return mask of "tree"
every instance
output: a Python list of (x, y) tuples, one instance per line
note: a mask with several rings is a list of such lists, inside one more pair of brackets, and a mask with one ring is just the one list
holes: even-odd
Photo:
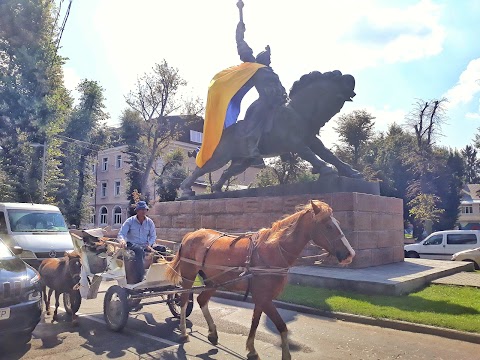
[(311, 169), (308, 163), (295, 154), (294, 155), (290, 154), (289, 156), (279, 157), (274, 158), (273, 161), (260, 171), (257, 175), (256, 186), (259, 187), (264, 187), (273, 185), (312, 181), (318, 179), (318, 175), (314, 175), (311, 173)]
[(415, 179), (410, 183), (406, 194), (412, 199), (419, 194), (431, 194), (435, 193), (435, 185), (431, 175), (439, 170), (435, 167), (440, 163), (435, 159), (434, 146), (436, 138), (441, 134), (441, 126), (445, 121), (446, 117), (445, 112), (445, 105), (448, 100), (444, 98), (440, 100), (431, 100), (429, 101), (419, 100), (415, 103), (414, 108), (407, 117), (406, 122), (407, 127), (413, 129), (416, 142), (416, 145), (407, 161), (415, 175)]
[[(169, 66), (165, 59), (159, 64), (155, 64), (151, 73), (147, 73), (138, 79), (135, 89), (126, 96), (126, 101), (129, 106), (140, 115), (142, 122), (141, 124), (137, 122), (138, 128), (136, 131), (143, 146), (138, 149), (141, 160), (136, 163), (137, 168), (131, 169), (130, 173), (135, 179), (130, 182), (138, 182), (138, 186), (137, 190), (148, 197), (148, 193), (147, 184), (150, 177), (154, 162), (158, 159), (163, 149), (174, 139), (178, 136), (178, 124), (172, 123), (168, 121), (167, 116), (173, 112), (179, 110), (183, 104), (179, 98), (179, 90), (187, 84), (185, 80), (179, 75), (179, 70), (173, 67)], [(135, 176), (133, 172), (137, 173)]]
[(68, 187), (64, 187), (61, 192), (62, 204), (62, 209), (69, 223), (79, 226), (88, 219), (90, 212), (88, 205), (88, 195), (95, 185), (91, 167), (96, 161), (98, 151), (102, 146), (105, 140), (102, 128), (103, 121), (107, 119), (108, 115), (105, 111), (103, 88), (95, 81), (85, 79), (77, 86), (77, 90), (80, 94), (80, 100), (73, 112), (64, 134), (60, 136), (64, 141), (63, 171), (68, 182)]
[(445, 211), (437, 206), (440, 201), (440, 198), (434, 195), (430, 194), (418, 194), (415, 198), (411, 200), (408, 204), (410, 207), (410, 214), (416, 219), (423, 222), (432, 221), (430, 222), (434, 223), (438, 222), (440, 215)]
[(165, 156), (163, 165), (160, 172), (154, 174), (157, 176), (156, 183), (158, 188), (157, 193), (161, 201), (173, 201), (177, 198), (180, 185), (187, 176), (187, 171), (182, 167), (185, 159), (183, 152), (179, 149), (178, 149)]
[(365, 110), (356, 110), (349, 114), (340, 116), (337, 121), (337, 127), (334, 129), (338, 132), (341, 142), (345, 143), (345, 152), (349, 155), (350, 161), (355, 167), (358, 167), (360, 158), (362, 154), (363, 147), (371, 138), (373, 134), (373, 129), (375, 116), (373, 116)]
[(463, 159), (465, 170), (465, 179), (466, 183), (471, 184), (479, 183), (480, 179), (479, 173), (480, 167), (480, 163), (477, 157), (477, 151), (474, 147), (467, 144), (465, 148), (461, 150), (461, 154)]
[[(46, 0), (31, 1), (27, 0), (5, 0), (0, 3), (0, 145), (3, 149), (3, 158), (0, 164), (11, 180), (14, 196), (17, 201), (42, 201), (41, 184), (42, 161), (37, 160), (44, 155), (40, 151), (46, 151), (47, 158), (46, 165), (46, 199), (52, 202), (56, 201), (56, 193), (61, 184), (61, 172), (59, 168), (60, 142), (54, 138), (63, 128), (71, 107), (72, 101), (63, 83), (62, 65), (65, 60), (56, 53), (56, 46), (59, 32), (55, 25), (54, 15), (55, 11), (52, 1)], [(41, 149), (34, 149), (30, 143), (46, 143), (49, 145)]]

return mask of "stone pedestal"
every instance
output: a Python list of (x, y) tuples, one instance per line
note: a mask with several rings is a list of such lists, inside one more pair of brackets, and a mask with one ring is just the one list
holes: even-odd
[[(327, 194), (309, 194), (286, 196), (274, 196), (189, 200), (174, 202), (157, 203), (151, 210), (149, 215), (155, 222), (157, 229), (157, 237), (161, 239), (179, 242), (186, 233), (200, 228), (210, 228), (231, 233), (240, 233), (257, 230), (263, 227), (270, 227), (271, 223), (281, 218), (285, 215), (294, 213), (296, 206), (307, 203), (311, 199), (321, 200), (329, 204), (332, 208), (335, 216), (340, 222), (341, 227), (350, 243), (356, 252), (356, 256), (349, 268), (361, 268), (403, 261), (404, 257), (403, 246), (403, 201), (400, 199), (353, 192), (340, 192)], [(317, 248), (307, 246), (303, 255), (311, 255), (319, 252)]]

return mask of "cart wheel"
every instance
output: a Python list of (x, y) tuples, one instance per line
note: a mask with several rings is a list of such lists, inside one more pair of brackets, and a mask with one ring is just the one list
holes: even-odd
[[(174, 293), (176, 294), (168, 294), (167, 299), (167, 304), (173, 316), (177, 318), (180, 318), (181, 307), (180, 306), (180, 300), (181, 298), (179, 293)], [(186, 317), (187, 317), (191, 314), (193, 307), (194, 304), (193, 299), (193, 293), (190, 293), (186, 310)]]
[(117, 285), (115, 285), (110, 287), (107, 291), (105, 295), (104, 302), (104, 318), (108, 328), (114, 331), (121, 331), (125, 326), (127, 322), (129, 314), (129, 306), (127, 296), (127, 290)]
[(70, 315), (74, 314), (79, 310), (81, 303), (82, 298), (81, 297), (79, 290), (73, 290), (70, 292), (63, 293), (63, 300), (64, 306), (66, 313)]

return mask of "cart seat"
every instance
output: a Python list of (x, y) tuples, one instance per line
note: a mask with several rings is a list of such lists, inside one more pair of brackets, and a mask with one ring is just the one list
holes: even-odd
[(137, 289), (155, 287), (159, 287), (173, 285), (166, 277), (166, 270), (169, 265), (166, 261), (165, 263), (152, 263), (146, 273), (145, 280), (139, 283), (133, 284), (129, 284), (125, 287), (132, 289)]

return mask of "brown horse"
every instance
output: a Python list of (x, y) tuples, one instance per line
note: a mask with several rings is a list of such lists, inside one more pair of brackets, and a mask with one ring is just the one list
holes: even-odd
[[(249, 359), (258, 359), (258, 355), (254, 347), (254, 339), (262, 311), (270, 318), (280, 332), (282, 343), (282, 360), (290, 359), (287, 336), (287, 327), (272, 302), (282, 291), (286, 283), (288, 268), (292, 266), (310, 240), (336, 257), (341, 264), (350, 264), (355, 254), (339, 226), (338, 222), (332, 215), (332, 210), (327, 204), (314, 199), (295, 213), (272, 224), (271, 228), (260, 230), (251, 236), (234, 237), (208, 229), (201, 229), (187, 234), (183, 239), (179, 250), (167, 272), (167, 276), (172, 282), (181, 283), (184, 289), (190, 289), (199, 271), (208, 286), (223, 283), (238, 278), (241, 272), (252, 275), (249, 287), (255, 304), (250, 332), (246, 344)], [(218, 338), (216, 327), (208, 309), (208, 302), (216, 289), (208, 289), (198, 295), (197, 301), (208, 324), (208, 338), (211, 343), (217, 344)], [(181, 296), (181, 309), (180, 328), (182, 340), (187, 341), (185, 312), (189, 294), (184, 292)], [(241, 280), (228, 287), (235, 290), (247, 290), (248, 281)]]
[[(76, 298), (75, 292), (79, 292), (75, 288), (78, 283), (79, 285), (81, 270), (81, 262), (80, 255), (76, 252), (69, 253), (65, 253), (64, 257), (59, 259), (55, 258), (47, 259), (43, 260), (39, 267), (39, 271), (41, 278), (44, 301), (45, 303), (47, 314), (50, 315), (50, 299), (53, 291), (55, 291), (55, 308), (52, 322), (57, 320), (57, 315), (59, 304), (59, 296), (63, 293), (69, 293), (71, 301)], [(75, 322), (77, 318), (76, 313), (75, 315), (77, 309), (72, 309), (72, 321)], [(47, 297), (46, 289), (47, 285), (49, 289)]]

